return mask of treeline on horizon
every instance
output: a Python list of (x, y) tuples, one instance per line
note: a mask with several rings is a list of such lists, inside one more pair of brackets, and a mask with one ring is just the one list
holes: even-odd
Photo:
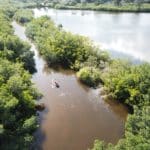
[[(51, 2), (51, 7), (53, 7), (59, 9), (75, 9), (88, 10), (105, 11), (124, 12), (150, 12), (150, 1), (148, 0), (115, 0), (80, 0), (67, 0), (65, 1), (57, 1)], [(47, 3), (43, 4), (46, 5), (46, 4)]]
[(121, 3), (150, 3), (150, 0), (12, 0), (13, 1), (21, 1), (25, 3), (31, 2), (32, 1), (32, 2), (41, 3), (46, 3), (44, 4), (48, 3), (52, 3), (50, 2), (57, 3), (64, 3), (69, 4), (84, 3), (94, 3), (99, 4), (108, 3), (112, 3), (116, 4)]
[(85, 10), (89, 10), (104, 11), (123, 12), (150, 12), (150, 0), (7, 0), (4, 2), (5, 1), (0, 0), (0, 2), (2, 1), (2, 3), (6, 3), (6, 2), (12, 5), (15, 4), (15, 6), (21, 7), (24, 8), (43, 7), (49, 7), (59, 9), (70, 9), (75, 10), (73, 9)]
[(78, 4), (78, 3), (82, 3), (82, 4), (86, 5), (86, 3), (93, 3), (97, 5), (102, 4), (113, 4), (119, 6), (124, 4), (129, 3), (140, 5), (147, 3), (150, 3), (150, 0), (43, 0), (45, 1), (41, 0), (10, 0), (13, 1), (19, 1), (25, 3), (29, 3), (33, 2), (38, 4), (42, 4), (47, 5), (45, 4), (51, 3), (55, 5), (56, 4), (72, 5), (71, 6)]

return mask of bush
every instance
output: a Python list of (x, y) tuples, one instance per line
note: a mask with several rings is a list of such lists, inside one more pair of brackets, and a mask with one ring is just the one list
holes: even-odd
[(46, 16), (45, 16), (33, 20), (32, 22), (27, 25), (26, 33), (28, 37), (32, 39), (36, 44), (40, 53), (46, 60), (49, 65), (60, 65), (64, 67), (67, 67), (72, 69), (77, 70), (84, 66), (93, 63), (91, 62), (94, 58), (95, 66), (96, 67), (105, 67), (105, 64), (110, 61), (109, 55), (105, 52), (101, 51), (100, 49), (93, 45), (93, 43), (87, 38), (82, 36), (76, 35), (74, 35), (68, 32), (66, 32), (58, 27)]
[(33, 86), (33, 84), (31, 81), (31, 76), (27, 70), (32, 71), (34, 67), (33, 52), (30, 51), (30, 45), (27, 43), (22, 41), (16, 36), (14, 36), (13, 29), (11, 25), (11, 14), (6, 12), (6, 13), (0, 11), (0, 27), (1, 25), (0, 32), (0, 115), (0, 149), (11, 150), (16, 150), (20, 149), (27, 150), (33, 140), (33, 133), (37, 127), (37, 121), (35, 105), (35, 101), (39, 95), (37, 91)]
[(101, 81), (101, 75), (99, 70), (95, 68), (91, 67), (85, 67), (81, 69), (80, 70), (77, 74), (77, 76), (80, 80), (81, 81), (87, 85), (92, 87), (96, 87)]
[(125, 103), (131, 106), (135, 105), (139, 106), (150, 105), (150, 66), (149, 64), (133, 65), (132, 65), (128, 62), (123, 61), (119, 61), (115, 60), (105, 72), (103, 73), (102, 78), (104, 82), (105, 86), (109, 92), (110, 93), (112, 94), (114, 98), (120, 102)]
[(14, 16), (14, 19), (18, 22), (22, 24), (24, 24), (30, 22), (33, 18), (33, 11), (29, 9), (21, 9), (17, 11)]

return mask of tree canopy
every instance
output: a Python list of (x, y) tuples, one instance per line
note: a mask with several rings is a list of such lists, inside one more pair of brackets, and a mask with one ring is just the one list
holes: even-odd
[(26, 150), (30, 147), (29, 146), (33, 140), (33, 133), (37, 127), (37, 122), (35, 106), (35, 100), (38, 98), (39, 94), (32, 84), (31, 80), (31, 76), (28, 71), (32, 72), (35, 68), (34, 67), (33, 53), (30, 50), (29, 44), (20, 40), (19, 38), (14, 35), (13, 29), (11, 25), (11, 16), (9, 11), (0, 9), (0, 114), (1, 112), (0, 119), (0, 149), (11, 150), (17, 150), (21, 149)]

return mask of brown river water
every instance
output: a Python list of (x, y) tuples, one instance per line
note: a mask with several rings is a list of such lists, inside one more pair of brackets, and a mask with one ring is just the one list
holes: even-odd
[[(78, 81), (75, 75), (72, 71), (60, 69), (56, 70), (51, 69), (46, 67), (45, 62), (39, 55), (34, 45), (29, 41), (25, 35), (25, 28), (19, 25), (15, 22), (12, 23), (15, 31), (15, 34), (19, 36), (22, 40), (27, 41), (31, 44), (31, 50), (35, 52), (35, 59), (37, 71), (33, 76), (32, 80), (37, 88), (43, 94), (43, 98), (39, 101), (46, 103), (46, 110), (42, 112), (39, 112), (40, 128), (35, 134), (37, 140), (33, 149), (54, 150), (86, 150), (89, 148), (91, 148), (95, 139), (100, 139), (106, 142), (117, 143), (118, 140), (124, 136), (124, 126), (127, 115), (127, 109), (123, 106), (112, 101), (108, 103), (104, 102), (101, 97), (99, 89), (91, 89), (85, 86)], [(55, 80), (60, 84), (60, 88), (55, 88), (51, 85), (53, 80)]]

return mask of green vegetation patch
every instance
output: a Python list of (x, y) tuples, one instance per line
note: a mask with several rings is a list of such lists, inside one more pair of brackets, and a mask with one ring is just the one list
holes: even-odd
[[(91, 81), (85, 81), (85, 78), (83, 82), (91, 86), (95, 86), (98, 84), (95, 82), (99, 81), (97, 77), (100, 71), (101, 70), (105, 68), (110, 61), (110, 58), (107, 52), (100, 50), (98, 47), (94, 46), (92, 42), (87, 38), (82, 36), (76, 35), (74, 35), (69, 32), (64, 31), (59, 25), (57, 28), (51, 19), (45, 16), (37, 19), (35, 19), (30, 23), (27, 26), (26, 32), (27, 36), (33, 40), (35, 42), (40, 53), (45, 59), (47, 62), (49, 66), (59, 65), (63, 67), (72, 69), (76, 71), (83, 68), (84, 67), (94, 67), (96, 68), (91, 71), (95, 72), (95, 76), (94, 73), (92, 78), (91, 76)], [(92, 72), (91, 74), (89, 70), (89, 75), (92, 75)], [(83, 72), (84, 69), (80, 71)], [(88, 77), (87, 80), (89, 79)]]
[(104, 82), (104, 86), (105, 86), (109, 94), (111, 94), (113, 99), (115, 99), (119, 101), (120, 102), (125, 103), (131, 106), (135, 105), (140, 107), (146, 105), (150, 105), (150, 65), (147, 63), (142, 64), (138, 65), (133, 65), (130, 63), (125, 61), (117, 60), (112, 63), (111, 63), (108, 69), (103, 73), (102, 78)]
[(115, 5), (112, 3), (101, 4), (89, 3), (85, 4), (79, 3), (75, 5), (71, 5), (57, 4), (55, 6), (56, 9), (66, 9), (81, 10), (89, 10), (104, 11), (122, 12), (150, 12), (150, 4), (140, 4), (140, 5), (133, 3), (127, 3), (119, 5)]
[(77, 72), (77, 77), (84, 83), (87, 85), (92, 86), (90, 87), (95, 87), (99, 85), (99, 84), (102, 80), (101, 79), (101, 75), (99, 70), (93, 67), (85, 67), (81, 69), (80, 69), (78, 73)]
[(15, 13), (14, 18), (17, 22), (21, 24), (25, 24), (29, 22), (33, 19), (33, 11), (29, 9), (20, 9)]
[(22, 41), (14, 35), (13, 29), (11, 25), (11, 19), (13, 12), (8, 10), (0, 9), (0, 67), (0, 123), (0, 149), (4, 150), (18, 150), (22, 149), (25, 150), (29, 149), (30, 144), (33, 142), (33, 132), (38, 128), (36, 115), (35, 102), (38, 97), (39, 97), (39, 93), (37, 91), (33, 86), (33, 84), (31, 81), (31, 74), (29, 74), (29, 70), (31, 72), (35, 69), (34, 66), (33, 52), (30, 51), (30, 47), (28, 43)]

